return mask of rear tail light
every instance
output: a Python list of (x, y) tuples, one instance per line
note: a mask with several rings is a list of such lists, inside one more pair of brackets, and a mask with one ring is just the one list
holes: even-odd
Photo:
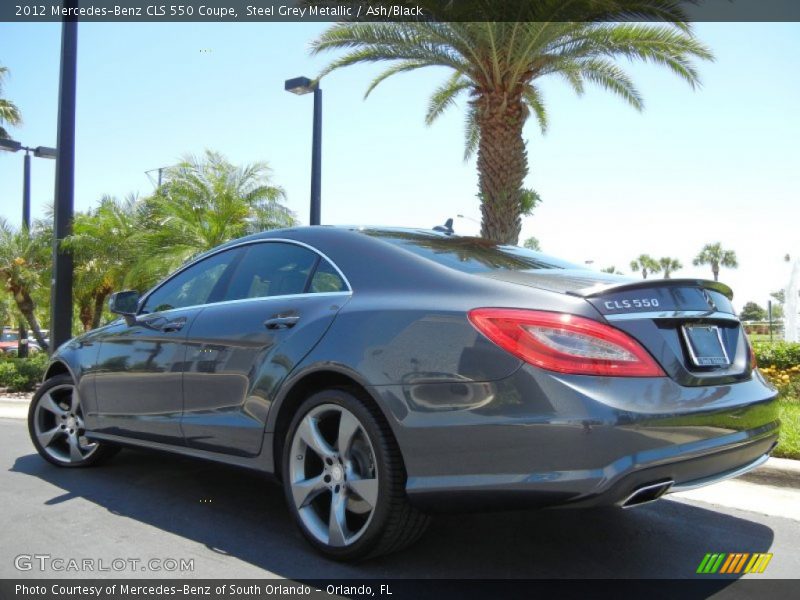
[(647, 351), (636, 341), (623, 331), (590, 319), (568, 314), (517, 309), (481, 308), (470, 311), (468, 315), (470, 322), (482, 333), (500, 347), (531, 364), (544, 369), (565, 373), (588, 375), (640, 377), (656, 377), (665, 376), (664, 372)]
[[(752, 340), (751, 341), (745, 332), (745, 337), (748, 348), (749, 349), (750, 367), (753, 371), (758, 367), (757, 359), (753, 345)], [(741, 330), (744, 331), (744, 329)]]

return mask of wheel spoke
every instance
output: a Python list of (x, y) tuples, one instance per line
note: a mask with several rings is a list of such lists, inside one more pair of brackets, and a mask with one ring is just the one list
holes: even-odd
[(75, 461), (81, 461), (84, 457), (77, 438), (76, 436), (68, 436), (69, 449), (70, 453), (70, 460)]
[(356, 418), (348, 412), (341, 412), (338, 434), (337, 445), (339, 453), (344, 457), (349, 459), (349, 453), (350, 445), (354, 436), (358, 430), (360, 425)]
[(333, 457), (335, 453), (333, 449), (325, 440), (319, 430), (317, 420), (309, 416), (302, 421), (298, 429), (298, 433), (305, 444), (315, 452), (322, 458)]
[(45, 393), (42, 397), (38, 405), (43, 409), (56, 415), (59, 416), (66, 414), (66, 411), (61, 408), (55, 401), (49, 393)]
[(347, 482), (348, 487), (373, 508), (376, 506), (379, 486), (377, 478), (373, 478), (369, 479), (349, 479)]
[(318, 476), (292, 483), (291, 488), (295, 506), (300, 509), (306, 506), (321, 493), (328, 489), (323, 480), (323, 474), (318, 475)]
[(73, 415), (79, 411), (79, 399), (78, 395), (77, 390), (73, 389), (70, 398), (70, 406), (69, 410)]
[(333, 494), (331, 504), (329, 522), (329, 544), (333, 546), (344, 546), (346, 542), (346, 535), (347, 527), (345, 517), (346, 500), (343, 494)]
[(65, 432), (58, 426), (43, 432), (38, 432), (37, 435), (38, 440), (42, 447), (46, 447), (50, 445), (54, 439), (60, 434)]

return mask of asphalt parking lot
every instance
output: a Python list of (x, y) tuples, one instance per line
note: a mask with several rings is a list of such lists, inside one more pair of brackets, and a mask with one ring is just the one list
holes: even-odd
[[(754, 577), (798, 578), (800, 563), (796, 542), (800, 539), (800, 520), (718, 505), (689, 498), (663, 501), (625, 511), (615, 509), (531, 511), (437, 517), (421, 541), (406, 551), (354, 566), (325, 561), (310, 549), (289, 520), (280, 488), (251, 473), (176, 457), (126, 450), (102, 467), (83, 470), (58, 469), (44, 462), (33, 452), (23, 420), (0, 419), (0, 501), (3, 533), (0, 548), (0, 578), (78, 577), (317, 578), (574, 578), (691, 578), (706, 552), (771, 552), (774, 556), (765, 573)], [(81, 559), (193, 559), (193, 572), (149, 572), (135, 571), (88, 573), (16, 570), (15, 558), (22, 554)]]

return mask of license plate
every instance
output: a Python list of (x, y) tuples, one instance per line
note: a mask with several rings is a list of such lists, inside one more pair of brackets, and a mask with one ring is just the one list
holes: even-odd
[(725, 367), (730, 365), (730, 360), (725, 349), (719, 327), (712, 325), (684, 325), (682, 328), (684, 339), (686, 343), (692, 363), (696, 366), (705, 367)]

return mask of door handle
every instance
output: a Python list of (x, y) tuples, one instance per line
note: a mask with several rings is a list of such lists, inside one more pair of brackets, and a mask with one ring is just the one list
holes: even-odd
[(272, 330), (293, 328), (300, 318), (298, 315), (287, 315), (285, 316), (275, 316), (265, 321), (264, 324), (266, 328)]
[(161, 331), (165, 333), (169, 333), (176, 332), (180, 331), (184, 326), (186, 322), (186, 318), (181, 318), (166, 323), (161, 327)]

